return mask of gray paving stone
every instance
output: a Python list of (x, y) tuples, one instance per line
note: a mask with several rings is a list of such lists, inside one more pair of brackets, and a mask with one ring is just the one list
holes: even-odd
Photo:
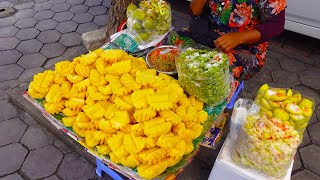
[(51, 7), (51, 10), (55, 12), (60, 12), (67, 11), (71, 6), (71, 5), (64, 3), (59, 3), (61, 4), (56, 4)]
[(0, 51), (0, 57), (2, 57), (0, 63), (0, 65), (3, 65), (15, 63), (19, 60), (18, 59), (23, 55), (17, 51), (13, 49), (13, 50)]
[(45, 19), (47, 20), (42, 20), (40, 21), (36, 24), (35, 28), (39, 29), (40, 31), (44, 31), (48, 30), (55, 29), (58, 23), (58, 22), (52, 19)]
[(195, 158), (192, 162), (192, 163), (187, 166), (184, 170), (178, 177), (177, 179), (180, 180), (201, 180), (206, 179), (208, 178), (212, 168), (212, 166), (205, 163), (204, 163), (198, 159)]
[(319, 122), (320, 120), (320, 105), (319, 105), (317, 106), (316, 107), (314, 112), (316, 115)]
[(308, 133), (308, 130), (306, 129), (303, 135), (303, 138), (301, 143), (299, 147), (300, 148), (304, 147), (310, 144), (311, 142), (310, 137)]
[(2, 100), (4, 101), (0, 101), (0, 103), (1, 111), (2, 111), (0, 115), (1, 116), (1, 120), (6, 120), (15, 118), (19, 117), (20, 113), (21, 115), (22, 110), (15, 106), (8, 100)]
[(316, 123), (312, 125), (309, 126), (308, 129), (311, 139), (312, 142), (317, 145), (320, 146), (320, 122)]
[(50, 145), (49, 146), (35, 150), (30, 152), (22, 166), (21, 170), (24, 174), (32, 179), (37, 179), (53, 175), (63, 157), (62, 153), (55, 148), (54, 146)]
[(45, 31), (41, 32), (37, 38), (37, 39), (43, 43), (51, 43), (55, 42), (59, 40), (61, 36), (61, 33), (57, 32), (59, 31), (53, 30), (47, 30), (49, 31)]
[(56, 176), (55, 175), (51, 176), (47, 178), (43, 179), (46, 180), (58, 180), (60, 179)]
[(244, 91), (246, 91), (250, 93), (252, 97), (256, 98), (254, 97), (256, 96), (258, 91), (260, 87), (260, 84), (257, 83), (251, 79), (250, 79), (245, 82), (245, 86)]
[(37, 120), (36, 122), (28, 113), (24, 111), (22, 114), (21, 112), (20, 119), (26, 123), (28, 125), (32, 125), (37, 124)]
[(36, 3), (40, 3), (50, 1), (48, 0), (35, 0)]
[(0, 8), (13, 7), (14, 6), (11, 2), (7, 1), (3, 1), (1, 2), (0, 3)]
[(5, 37), (14, 36), (19, 29), (14, 26), (6, 26), (8, 27), (4, 27), (0, 28), (0, 38)]
[(84, 23), (92, 21), (93, 17), (91, 14), (87, 13), (79, 13), (81, 14), (76, 14), (73, 19), (73, 21), (77, 22), (78, 23)]
[(57, 175), (61, 177), (63, 179), (69, 179), (86, 180), (94, 177), (94, 166), (83, 158), (78, 154), (74, 152), (66, 155), (65, 156), (61, 164), (58, 169)]
[(76, 32), (81, 33), (79, 34), (83, 34), (83, 33), (91, 31), (96, 30), (99, 28), (98, 26), (91, 22), (88, 23), (80, 24), (77, 29)]
[(319, 164), (320, 160), (320, 156), (319, 151), (320, 153), (320, 147), (313, 144), (312, 145), (299, 149), (302, 160), (302, 161), (306, 169), (307, 169), (317, 174), (318, 175), (320, 175), (320, 168)]
[(27, 18), (25, 19), (21, 19), (15, 23), (15, 26), (21, 29), (28, 28), (36, 26), (35, 25), (38, 21), (36, 19), (32, 18)]
[(66, 33), (75, 31), (78, 25), (78, 24), (73, 21), (65, 21), (67, 22), (62, 22), (57, 25), (56, 30), (62, 33)]
[(19, 30), (19, 32), (14, 36), (21, 40), (27, 40), (36, 38), (37, 36), (40, 32), (38, 29), (32, 28), (28, 28), (24, 29)]
[(67, 145), (61, 141), (56, 138), (53, 145), (58, 149), (65, 154), (68, 153), (72, 152), (73, 150)]
[(18, 64), (24, 68), (25, 69), (29, 69), (39, 67), (43, 65), (47, 58), (42, 55), (43, 54), (37, 53), (33, 53), (35, 54), (27, 54), (22, 56), (18, 62)]
[(17, 118), (13, 119), (11, 119), (4, 121), (0, 122), (0, 146), (2, 146), (13, 143), (18, 142), (23, 135), (26, 129), (27, 129), (27, 125)]
[(29, 3), (19, 4), (15, 5), (14, 8), (19, 10), (22, 9), (28, 9), (33, 7), (35, 3), (33, 2), (27, 2)]
[(53, 18), (53, 19), (59, 22), (68, 21), (72, 19), (74, 15), (73, 13), (67, 11), (65, 12), (56, 13)]
[(18, 170), (21, 166), (28, 152), (24, 147), (17, 143), (15, 143), (2, 147), (0, 147), (0, 155), (1, 153), (0, 160), (0, 174), (3, 175), (12, 173)]
[(4, 38), (0, 38), (0, 50), (7, 50), (14, 49), (19, 44), (20, 40), (14, 37), (8, 37)]
[(84, 4), (82, 3), (86, 0), (68, 0), (65, 2), (71, 5), (73, 5)]
[(103, 0), (86, 0), (84, 3), (84, 4), (92, 7), (95, 6), (101, 5), (101, 4)]
[(300, 81), (298, 75), (295, 73), (290, 72), (286, 70), (276, 70), (271, 73), (273, 78), (274, 82), (283, 84), (284, 86), (291, 87), (295, 86), (300, 84)]
[(48, 69), (52, 67), (54, 68), (54, 65), (58, 62), (65, 60), (66, 58), (62, 56), (60, 56), (58, 57), (52, 58), (47, 60), (43, 66), (45, 69)]
[(82, 4), (80, 5), (75, 5), (70, 8), (69, 11), (75, 14), (78, 14), (87, 12), (89, 8), (88, 6)]
[(111, 6), (111, 4), (112, 0), (104, 0), (102, 3), (102, 5), (108, 8), (112, 7)]
[(214, 150), (210, 148), (205, 147), (201, 147), (199, 152), (196, 156), (196, 158), (208, 164), (213, 165), (219, 153), (219, 151), (221, 148), (223, 144), (224, 143), (219, 143), (218, 148)]
[(18, 18), (18, 19), (22, 19), (29, 18), (33, 17), (33, 16), (36, 12), (32, 9), (22, 9), (24, 10), (19, 10), (14, 16)]
[(293, 89), (299, 92), (303, 95), (309, 97), (311, 97), (315, 102), (315, 104), (319, 104), (320, 102), (320, 97), (318, 93), (312, 89), (308, 87), (301, 85), (297, 86), (296, 85)]
[(103, 26), (107, 24), (107, 15), (98, 15), (100, 16), (95, 16), (93, 21), (96, 25), (101, 26)]
[(45, 44), (41, 50), (40, 52), (45, 56), (48, 58), (52, 58), (57, 57), (63, 54), (66, 48), (66, 47), (61, 44), (57, 42), (54, 43), (46, 44)]
[(303, 72), (299, 73), (300, 79), (302, 83), (303, 84), (316, 90), (320, 90), (320, 83), (319, 79), (320, 75), (320, 69), (318, 68), (309, 68), (309, 69)]
[(72, 33), (67, 33), (62, 35), (60, 40), (58, 41), (62, 44), (67, 47), (69, 47), (79, 45), (81, 44), (81, 38), (80, 34), (79, 34), (75, 32), (70, 32)]
[(96, 16), (97, 15), (101, 15), (106, 13), (107, 12), (107, 8), (106, 8), (102, 6), (94, 6), (96, 7), (91, 7), (88, 12), (93, 15)]
[(298, 172), (291, 177), (292, 180), (320, 180), (320, 177), (313, 173), (305, 169), (303, 170), (299, 172)]
[(29, 126), (27, 130), (21, 140), (21, 144), (22, 143), (27, 146), (30, 150), (37, 149), (48, 145), (53, 143), (54, 137), (52, 133), (48, 132), (48, 130), (38, 124), (34, 124), (36, 125)]
[(0, 27), (3, 27), (12, 25), (19, 20), (15, 17), (13, 16), (9, 16), (11, 17), (1, 18), (0, 19)]
[(4, 81), (0, 83), (0, 100), (5, 100), (9, 98), (7, 93), (8, 93), (9, 90), (11, 90), (11, 88), (15, 87), (21, 83), (22, 82), (20, 82), (17, 80), (11, 80), (7, 81)]
[(24, 69), (16, 64), (9, 64), (11, 65), (6, 65), (0, 66), (0, 81), (5, 81), (14, 79), (18, 78), (21, 73), (22, 73), (23, 70)]
[(302, 167), (301, 163), (301, 159), (299, 153), (300, 152), (297, 152), (294, 158), (293, 170), (291, 171), (295, 171), (301, 168)]
[(18, 80), (22, 81), (20, 82), (30, 83), (32, 80), (34, 75), (38, 73), (42, 72), (45, 70), (41, 67), (37, 67), (37, 68), (28, 69), (23, 71), (23, 73), (19, 76)]
[(67, 48), (64, 54), (63, 55), (66, 59), (71, 60), (76, 57), (81, 55), (82, 54), (88, 53), (87, 52), (86, 48), (82, 45), (78, 45), (80, 46), (76, 46), (68, 48)]
[(45, 10), (37, 12), (34, 16), (34, 18), (38, 20), (42, 20), (49, 19), (53, 17), (55, 13), (53, 11), (49, 10)]
[(31, 39), (31, 40), (22, 41), (17, 47), (16, 49), (23, 54), (29, 54), (39, 52), (39, 51), (43, 45), (41, 42), (35, 39)]
[(15, 173), (10, 175), (9, 175), (2, 178), (2, 180), (23, 180), (23, 179), (19, 174)]
[(48, 2), (44, 2), (40, 3), (36, 3), (34, 6), (34, 10), (37, 11), (41, 11), (50, 9), (53, 5), (52, 3)]
[(55, 4), (64, 3), (67, 1), (65, 0), (51, 0), (50, 2)]
[(310, 118), (308, 125), (311, 125), (317, 122), (319, 122), (317, 119), (316, 113), (315, 110)]
[(284, 58), (279, 61), (280, 63), (282, 68), (289, 71), (296, 73), (298, 73), (306, 70), (307, 68), (304, 63), (301, 62), (294, 59), (292, 59), (288, 57), (287, 57), (285, 58)]

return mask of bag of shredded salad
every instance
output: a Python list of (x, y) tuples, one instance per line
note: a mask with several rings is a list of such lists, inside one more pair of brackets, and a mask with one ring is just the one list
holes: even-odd
[(276, 178), (284, 178), (291, 164), (298, 147), (301, 142), (300, 134), (291, 126), (284, 123), (280, 120), (275, 118), (268, 118), (267, 116), (253, 115), (247, 117), (246, 121), (242, 125), (238, 132), (238, 137), (234, 144), (234, 148), (232, 154), (233, 159), (237, 164), (254, 169), (267, 175)]
[(230, 79), (229, 60), (227, 56), (221, 52), (219, 52), (216, 50), (200, 50), (192, 48), (187, 48), (179, 57), (176, 63), (177, 69), (179, 76), (179, 81), (181, 85), (187, 94), (194, 96), (201, 101), (211, 106), (215, 106), (220, 104), (226, 100), (230, 93)]

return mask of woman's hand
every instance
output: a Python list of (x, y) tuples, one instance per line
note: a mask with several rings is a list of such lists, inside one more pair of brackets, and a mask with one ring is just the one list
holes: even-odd
[(233, 33), (229, 33), (221, 36), (214, 41), (214, 43), (215, 47), (219, 49), (225, 53), (229, 53), (232, 49), (242, 44), (243, 44), (243, 38), (239, 32), (235, 32)]
[(256, 43), (260, 40), (261, 36), (260, 32), (254, 29), (250, 30), (249, 30), (238, 32), (234, 32), (223, 35), (216, 39), (214, 42), (215, 47), (219, 49), (225, 53), (228, 53), (233, 49), (238, 46), (242, 44), (252, 44)]

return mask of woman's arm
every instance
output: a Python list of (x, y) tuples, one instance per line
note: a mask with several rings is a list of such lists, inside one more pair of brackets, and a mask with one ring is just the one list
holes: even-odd
[(192, 0), (190, 4), (190, 8), (192, 15), (197, 16), (201, 15), (203, 11), (203, 9), (206, 4), (207, 0)]
[(239, 32), (229, 33), (219, 37), (215, 42), (214, 40), (215, 47), (221, 50), (226, 53), (230, 52), (232, 49), (242, 44), (252, 44), (265, 42), (269, 40), (271, 38), (281, 34), (284, 30), (285, 16), (285, 12), (284, 10), (277, 15), (271, 18), (267, 21), (253, 29)]

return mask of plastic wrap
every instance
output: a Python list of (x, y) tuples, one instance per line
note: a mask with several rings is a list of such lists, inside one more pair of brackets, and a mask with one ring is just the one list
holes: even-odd
[(248, 99), (243, 99), (241, 98), (236, 101), (236, 102), (233, 109), (232, 116), (230, 122), (230, 131), (229, 135), (231, 139), (235, 141), (237, 139), (239, 130), (241, 126), (245, 123), (247, 117), (253, 115), (258, 114), (260, 107), (256, 105), (253, 101)]
[(302, 136), (308, 124), (313, 112), (314, 108), (314, 103), (313, 99), (304, 96), (298, 92), (290, 89), (278, 88), (274, 88), (270, 87), (266, 84), (259, 89), (255, 102), (261, 106), (260, 113), (262, 115), (266, 115), (269, 117), (274, 117), (280, 119), (284, 123), (291, 126), (297, 130), (300, 134)]
[(252, 116), (248, 116), (243, 124), (239, 130), (237, 140), (234, 145), (234, 150), (232, 154), (232, 157), (235, 162), (239, 164), (259, 171), (263, 173), (268, 176), (276, 178), (283, 178), (286, 174), (291, 164), (297, 149), (301, 141), (299, 133), (291, 126), (284, 124), (281, 120), (274, 118), (269, 119), (267, 116), (254, 115)]
[(130, 4), (127, 9), (127, 15), (128, 19), (127, 22), (127, 26), (129, 30), (130, 35), (133, 36), (136, 41), (140, 44), (144, 44), (148, 43), (153, 40), (155, 35), (161, 35), (166, 34), (170, 30), (172, 21), (171, 14), (171, 9), (170, 4), (163, 0), (142, 0), (139, 4), (139, 8), (133, 4)]
[(177, 61), (177, 69), (179, 76), (179, 81), (184, 89), (188, 94), (193, 96), (211, 106), (215, 106), (220, 104), (227, 99), (230, 93), (230, 80), (229, 61), (228, 57), (224, 54), (215, 50), (199, 50), (191, 48), (188, 48), (181, 54)]

